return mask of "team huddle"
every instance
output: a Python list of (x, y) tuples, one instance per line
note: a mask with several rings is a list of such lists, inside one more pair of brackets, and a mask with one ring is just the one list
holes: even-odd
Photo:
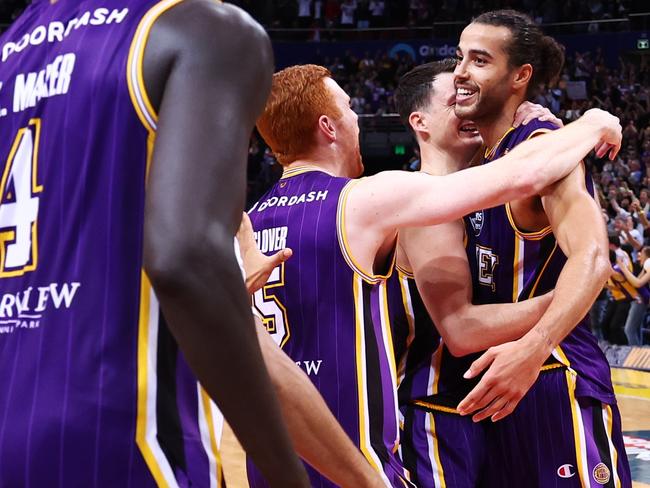
[[(632, 487), (609, 366), (585, 317), (610, 273), (606, 233), (591, 178), (581, 161), (591, 151), (614, 160), (623, 137), (618, 118), (594, 108), (566, 127), (545, 109), (527, 102), (541, 85), (557, 79), (564, 61), (563, 49), (524, 14), (507, 10), (483, 13), (462, 30), (456, 57), (421, 65), (402, 76), (393, 98), (401, 119), (420, 147), (420, 172), (386, 171), (364, 179), (357, 120), (348, 96), (325, 67), (298, 65), (273, 73), (269, 41), (261, 27), (237, 8), (205, 0), (92, 0), (81, 6), (74, 0), (35, 0), (0, 39), (13, 53), (0, 64), (0, 152), (7, 161), (0, 184), (0, 372), (0, 486), (225, 486), (219, 450), (223, 412), (246, 451), (249, 486), (306, 487)], [(242, 209), (247, 141), (254, 124), (284, 170), (281, 179), (249, 210), (232, 247)], [(65, 58), (65, 89), (46, 90), (59, 84), (52, 65)], [(51, 37), (44, 25), (66, 27)]]

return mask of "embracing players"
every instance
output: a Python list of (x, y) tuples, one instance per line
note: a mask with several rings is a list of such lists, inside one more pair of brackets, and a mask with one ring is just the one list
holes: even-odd
[[(254, 305), (278, 344), (296, 361), (304, 366), (344, 429), (389, 484), (399, 487), (409, 483), (396, 451), (398, 447), (397, 399), (394, 390), (396, 371), (386, 300), (385, 278), (391, 273), (398, 227), (434, 224), (454, 220), (473, 209), (493, 206), (524, 194), (531, 196), (570, 171), (590, 149), (605, 142), (620, 144), (620, 127), (616, 119), (600, 111), (592, 111), (581, 120), (549, 136), (550, 142), (529, 141), (490, 166), (482, 166), (442, 177), (400, 172), (386, 172), (356, 181), (363, 169), (359, 152), (357, 116), (349, 107), (349, 97), (331, 78), (325, 67), (307, 65), (288, 68), (274, 75), (271, 93), (264, 112), (258, 121), (258, 129), (284, 168), (283, 178), (249, 211), (263, 252), (291, 246), (294, 258), (278, 267), (263, 290), (255, 294)], [(264, 484), (249, 463), (249, 480), (254, 488)], [(314, 486), (332, 486), (315, 472), (309, 472)]]
[[(467, 252), (473, 284), (473, 299), (476, 304), (514, 303), (556, 289), (550, 305), (531, 330), (530, 318), (495, 314), (492, 335), (479, 337), (459, 321), (457, 337), (449, 336), (450, 313), (467, 306), (471, 297), (459, 276), (467, 278), (467, 265), (462, 256), (434, 247), (420, 264), (422, 295), (442, 334), (452, 338), (448, 345), (427, 353), (434, 361), (415, 366), (407, 379), (430, 378), (428, 396), (417, 399), (407, 390), (403, 395), (409, 415), (420, 422), (406, 424), (406, 454), (412, 454), (411, 466), (427, 480), (421, 486), (475, 486), (479, 481), (496, 486), (599, 486), (610, 483), (614, 486), (630, 486), (630, 476), (607, 362), (583, 318), (608, 274), (605, 237), (599, 207), (591, 196), (592, 184), (581, 166), (565, 179), (544, 190), (541, 195), (471, 214), (466, 219)], [(542, 83), (548, 83), (558, 75), (564, 58), (560, 47), (525, 16), (514, 11), (498, 11), (481, 15), (464, 30), (459, 46), (459, 61), (455, 70), (456, 94), (452, 104), (458, 117), (474, 121), (488, 146), (483, 159), (485, 164), (508, 152), (523, 141), (556, 129), (555, 125), (538, 120), (513, 128), (514, 111)], [(502, 419), (512, 412), (542, 370), (542, 374), (514, 413), (500, 422), (477, 425), (457, 414), (479, 410), (473, 420)], [(495, 347), (473, 364), (475, 357), (453, 358), (503, 341), (504, 335), (515, 341)], [(447, 293), (436, 297), (429, 284), (456, 291), (455, 305)], [(478, 386), (469, 379), (491, 364)], [(439, 270), (441, 262), (456, 263), (454, 270)], [(408, 233), (420, 236), (435, 232), (414, 229)], [(463, 330), (469, 331), (463, 346), (459, 347)], [(442, 150), (454, 150), (443, 143)], [(600, 147), (600, 156), (608, 149)]]

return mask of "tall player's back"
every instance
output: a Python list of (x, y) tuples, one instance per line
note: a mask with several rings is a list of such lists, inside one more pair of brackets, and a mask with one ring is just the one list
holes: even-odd
[[(192, 472), (191, 453), (211, 444), (210, 433), (191, 418), (199, 411), (209, 420), (211, 406), (193, 380), (158, 312), (157, 301), (141, 270), (145, 179), (153, 145), (155, 114), (143, 90), (142, 62), (145, 34), (159, 15), (179, 1), (125, 0), (58, 1), (36, 0), (0, 39), (0, 159), (5, 160), (0, 189), (0, 292), (3, 301), (0, 316), (0, 480), (1, 486), (152, 486), (157, 483), (176, 487), (184, 476), (210, 487), (213, 458), (198, 456), (205, 465), (205, 475)], [(181, 377), (195, 398), (171, 403), (181, 385)], [(172, 365), (157, 360), (157, 351), (171, 352)], [(180, 436), (190, 423), (196, 429), (192, 436)], [(167, 379), (172, 386), (166, 391), (160, 384)]]

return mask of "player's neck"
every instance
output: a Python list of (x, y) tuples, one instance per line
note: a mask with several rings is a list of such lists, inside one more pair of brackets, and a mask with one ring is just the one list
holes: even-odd
[(457, 154), (452, 151), (445, 151), (434, 145), (424, 143), (420, 145), (421, 157), (421, 171), (431, 175), (442, 176), (453, 173), (467, 166), (468, 160), (463, 155)]
[(487, 148), (491, 148), (498, 143), (505, 133), (512, 125), (516, 111), (519, 106), (524, 100), (514, 96), (509, 98), (504, 105), (501, 111), (488, 118), (476, 122), (478, 126), (480, 134)]
[(312, 169), (322, 171), (333, 176), (343, 176), (344, 174), (343, 168), (339, 167), (336, 161), (323, 161), (316, 158), (301, 158), (290, 163), (284, 166), (284, 171), (297, 168), (297, 167), (312, 168)]

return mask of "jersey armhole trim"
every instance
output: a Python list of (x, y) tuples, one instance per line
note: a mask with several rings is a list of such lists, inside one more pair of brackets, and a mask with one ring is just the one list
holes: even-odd
[[(505, 206), (507, 217), (511, 227), (516, 234), (521, 238), (525, 240), (541, 240), (549, 234), (552, 233), (552, 229), (550, 225), (543, 228), (538, 231), (532, 232), (527, 232), (519, 229), (514, 220), (511, 208), (511, 203), (507, 202)], [(545, 128), (541, 128), (533, 131), (525, 140), (529, 140), (535, 137), (552, 131), (551, 129)]]
[(164, 13), (184, 0), (161, 0), (148, 10), (142, 18), (137, 28), (129, 50), (129, 54), (127, 64), (127, 81), (129, 92), (133, 106), (141, 122), (149, 132), (155, 132), (157, 129), (158, 115), (152, 105), (144, 84), (143, 65), (144, 52), (149, 38), (150, 32), (156, 20)]
[(397, 239), (395, 242), (395, 249), (393, 250), (388, 269), (385, 275), (370, 273), (365, 271), (356, 263), (350, 250), (347, 240), (345, 222), (345, 210), (347, 203), (347, 198), (350, 190), (356, 184), (358, 180), (352, 180), (345, 185), (339, 196), (336, 225), (337, 235), (340, 250), (346, 262), (351, 269), (365, 281), (371, 284), (376, 284), (389, 278), (392, 274), (395, 266), (397, 251)]
[(414, 279), (414, 275), (413, 271), (399, 265), (400, 264), (395, 264), (395, 268), (398, 272), (399, 273), (410, 279)]

